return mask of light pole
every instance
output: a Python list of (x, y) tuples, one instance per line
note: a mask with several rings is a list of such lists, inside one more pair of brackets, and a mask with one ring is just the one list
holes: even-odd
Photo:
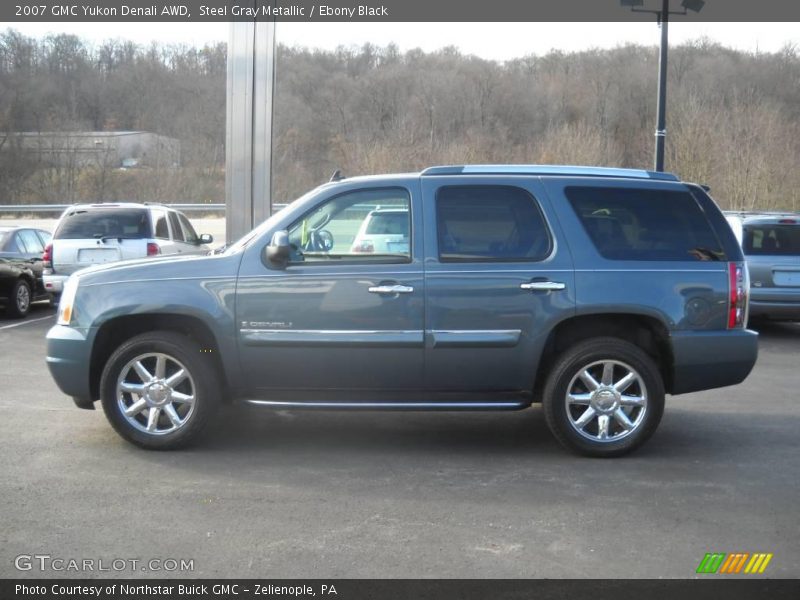
[(661, 0), (662, 6), (658, 10), (641, 8), (644, 4), (644, 0), (620, 0), (621, 6), (630, 8), (634, 12), (643, 12), (656, 14), (661, 30), (661, 37), (659, 63), (659, 74), (657, 108), (657, 121), (655, 135), (655, 148), (654, 167), (655, 171), (664, 171), (664, 162), (666, 131), (666, 100), (667, 78), (668, 48), (668, 31), (669, 15), (687, 15), (687, 9), (698, 13), (705, 5), (705, 0), (682, 0), (681, 5), (684, 10), (675, 12), (669, 10), (669, 0)]

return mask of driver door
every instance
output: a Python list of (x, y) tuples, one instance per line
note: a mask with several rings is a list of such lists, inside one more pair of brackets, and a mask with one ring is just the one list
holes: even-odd
[[(374, 392), (420, 388), (423, 375), (424, 337), (423, 325), (424, 297), (422, 269), (422, 236), (412, 233), (421, 231), (421, 211), (416, 210), (418, 192), (411, 186), (348, 189), (344, 184), (340, 193), (325, 200), (286, 227), (294, 254), (284, 270), (265, 262), (261, 248), (252, 248), (243, 262), (237, 290), (237, 322), (243, 368), (255, 390), (370, 390)], [(384, 216), (392, 211), (391, 232)], [(397, 225), (405, 217), (405, 230)]]

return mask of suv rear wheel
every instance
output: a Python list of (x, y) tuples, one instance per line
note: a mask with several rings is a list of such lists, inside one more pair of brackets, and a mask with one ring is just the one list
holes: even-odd
[(111, 356), (103, 371), (100, 384), (102, 405), (107, 418), (119, 434), (129, 441), (144, 448), (166, 450), (185, 446), (197, 438), (218, 406), (220, 393), (216, 367), (192, 339), (174, 332), (156, 331), (139, 335), (122, 344)]
[(543, 407), (548, 425), (554, 435), (565, 447), (587, 456), (604, 457), (620, 456), (635, 449), (650, 437), (658, 426), (663, 413), (665, 392), (661, 375), (654, 361), (640, 348), (624, 340), (605, 337), (591, 339), (577, 344), (560, 355), (547, 380), (544, 392)]

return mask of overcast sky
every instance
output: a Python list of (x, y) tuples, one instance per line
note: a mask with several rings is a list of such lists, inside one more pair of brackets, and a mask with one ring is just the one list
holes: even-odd
[[(382, 46), (394, 41), (402, 51), (418, 47), (428, 51), (451, 45), (458, 47), (464, 53), (501, 61), (530, 54), (543, 54), (553, 49), (571, 51), (592, 48), (608, 48), (629, 42), (657, 45), (660, 31), (654, 22), (636, 23), (278, 23), (277, 28), (278, 41), (285, 44), (332, 49), (340, 45), (360, 45), (369, 42)], [(12, 26), (26, 35), (41, 37), (51, 33), (69, 32), (99, 42), (109, 38), (129, 39), (142, 45), (153, 41), (202, 45), (208, 42), (227, 40), (229, 25), (224, 23), (17, 23)], [(747, 51), (773, 52), (790, 43), (800, 47), (800, 26), (796, 23), (686, 23), (673, 20), (670, 24), (670, 44), (706, 37), (731, 47)]]

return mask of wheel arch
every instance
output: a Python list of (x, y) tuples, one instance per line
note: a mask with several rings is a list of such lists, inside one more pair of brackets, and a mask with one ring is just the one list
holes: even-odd
[(558, 323), (550, 332), (543, 346), (541, 357), (536, 373), (534, 387), (534, 398), (540, 398), (548, 373), (554, 365), (556, 358), (568, 348), (579, 342), (596, 337), (613, 337), (627, 341), (642, 349), (655, 361), (663, 380), (665, 390), (670, 394), (673, 387), (673, 370), (674, 360), (669, 339), (669, 331), (666, 325), (656, 317), (647, 315), (627, 313), (596, 313), (573, 316)]
[(100, 379), (107, 361), (116, 348), (129, 339), (137, 335), (153, 331), (170, 331), (184, 335), (195, 341), (203, 351), (208, 351), (219, 376), (223, 391), (223, 398), (227, 397), (226, 391), (230, 388), (220, 354), (218, 341), (209, 326), (200, 318), (182, 314), (143, 314), (117, 316), (103, 323), (99, 328), (93, 342), (90, 363), (90, 392), (93, 399), (100, 398)]

